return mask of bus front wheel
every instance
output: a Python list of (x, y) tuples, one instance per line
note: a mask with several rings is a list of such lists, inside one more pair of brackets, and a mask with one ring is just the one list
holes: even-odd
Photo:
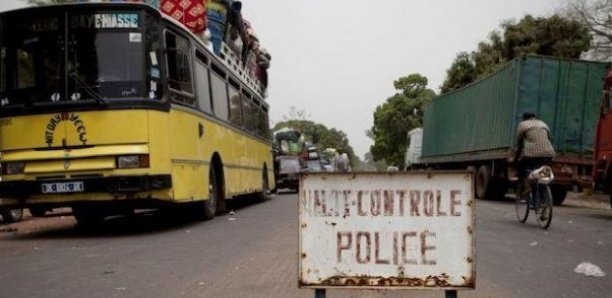
[(214, 167), (210, 167), (209, 174), (209, 181), (208, 185), (209, 191), (209, 195), (208, 199), (203, 202), (202, 219), (207, 220), (214, 218), (216, 211), (217, 203), (219, 196), (218, 176), (217, 172)]
[(73, 215), (77, 222), (78, 226), (85, 228), (88, 228), (98, 226), (102, 224), (107, 216), (106, 213), (101, 210), (97, 210), (93, 208), (85, 206), (76, 206), (72, 208)]

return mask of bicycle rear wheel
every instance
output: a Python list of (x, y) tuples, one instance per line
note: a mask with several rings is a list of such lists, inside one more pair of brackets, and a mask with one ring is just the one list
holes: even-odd
[(515, 209), (517, 218), (519, 222), (523, 223), (527, 220), (529, 213), (529, 201), (531, 197), (530, 193), (523, 196), (521, 196), (517, 191), (516, 195), (515, 204)]
[(539, 185), (537, 194), (539, 199), (539, 204), (537, 204), (536, 214), (536, 218), (541, 228), (546, 229), (549, 227), (551, 222), (553, 213), (553, 209), (552, 196), (550, 188), (548, 185)]

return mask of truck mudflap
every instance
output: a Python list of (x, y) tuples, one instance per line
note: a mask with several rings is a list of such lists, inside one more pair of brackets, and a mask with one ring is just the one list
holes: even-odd
[(4, 181), (0, 182), (0, 197), (11, 199), (12, 198), (20, 199), (29, 197), (34, 195), (55, 194), (94, 193), (125, 193), (142, 192), (172, 188), (172, 182), (171, 175), (140, 175), (138, 176), (89, 177), (69, 179), (49, 180), (21, 181)]

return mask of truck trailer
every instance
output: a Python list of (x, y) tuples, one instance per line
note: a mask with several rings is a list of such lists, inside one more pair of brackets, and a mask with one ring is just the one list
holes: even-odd
[(611, 66), (607, 63), (530, 55), (526, 55), (514, 59), (490, 75), (463, 88), (436, 97), (425, 106), (423, 133), (422, 155), (418, 163), (420, 167), (439, 169), (469, 169), (474, 173), (475, 195), (482, 199), (498, 199), (504, 197), (510, 185), (516, 181), (516, 171), (512, 159), (516, 147), (515, 140), (516, 128), (524, 112), (533, 112), (550, 127), (553, 144), (557, 153), (553, 161), (555, 180), (551, 188), (555, 205), (561, 205), (569, 188), (575, 186), (584, 187), (592, 185), (593, 155), (605, 77)]

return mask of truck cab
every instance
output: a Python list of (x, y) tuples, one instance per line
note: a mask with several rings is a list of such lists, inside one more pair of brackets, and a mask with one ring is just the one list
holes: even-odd
[(607, 75), (605, 79), (604, 90), (601, 105), (601, 110), (599, 120), (597, 125), (596, 142), (594, 155), (595, 163), (593, 172), (593, 176), (596, 188), (604, 191), (605, 192), (612, 192), (612, 69)]

